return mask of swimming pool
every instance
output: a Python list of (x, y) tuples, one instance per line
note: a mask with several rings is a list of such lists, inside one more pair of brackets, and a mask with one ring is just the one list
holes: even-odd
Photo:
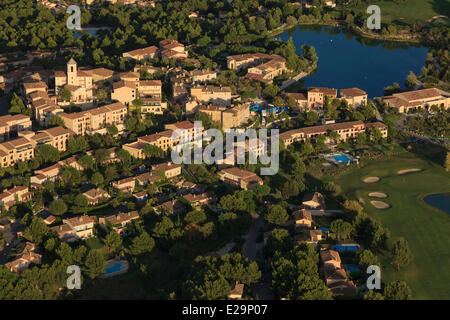
[(356, 162), (356, 161), (350, 158), (344, 154), (338, 154), (330, 156), (339, 163), (346, 163), (350, 162), (351, 163)]
[(121, 263), (119, 262), (115, 262), (113, 266), (108, 268), (106, 268), (106, 274), (110, 274), (114, 272), (120, 271), (121, 267)]
[(359, 250), (359, 246), (355, 245), (335, 245), (332, 247), (334, 250), (341, 251), (357, 251)]

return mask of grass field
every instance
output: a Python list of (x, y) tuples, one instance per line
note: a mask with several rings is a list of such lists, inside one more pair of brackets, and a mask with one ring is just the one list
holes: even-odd
[[(450, 299), (450, 278), (448, 271), (450, 264), (450, 219), (449, 215), (426, 204), (422, 199), (428, 194), (447, 193), (450, 189), (450, 174), (444, 171), (443, 167), (431, 161), (422, 159), (408, 152), (388, 160), (374, 161), (362, 168), (352, 169), (337, 179), (336, 183), (342, 187), (342, 194), (349, 199), (358, 199), (359, 195), (365, 202), (364, 208), (367, 213), (380, 220), (390, 231), (393, 238), (401, 236), (406, 238), (414, 255), (413, 263), (397, 272), (390, 264), (388, 256), (384, 259), (382, 269), (382, 277), (384, 281), (405, 280), (412, 289), (414, 299)], [(386, 210), (375, 209), (370, 203), (373, 198), (368, 197), (368, 192), (378, 191), (387, 193), (389, 197), (382, 200), (393, 206)], [(377, 176), (381, 178), (380, 183), (366, 184), (361, 180), (369, 176)], [(422, 168), (422, 172), (398, 175), (397, 171), (410, 168)]]
[[(446, 0), (406, 0), (404, 3), (398, 4), (391, 0), (385, 0), (381, 1), (375, 1), (373, 2), (381, 8), (381, 17), (382, 23), (389, 23), (393, 21), (401, 23), (411, 24), (417, 22), (427, 23), (432, 17), (444, 15), (445, 16), (450, 17), (450, 2)], [(435, 19), (432, 24), (441, 24), (446, 23), (448, 26), (449, 20), (441, 19)], [(356, 10), (362, 12), (367, 10), (367, 5), (363, 5)]]

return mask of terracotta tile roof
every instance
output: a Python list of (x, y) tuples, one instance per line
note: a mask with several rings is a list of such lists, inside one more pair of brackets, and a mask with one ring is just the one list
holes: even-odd
[(332, 88), (318, 87), (310, 87), (308, 90), (308, 92), (317, 92), (322, 93), (325, 95), (329, 95), (336, 96), (337, 94), (337, 89)]
[(347, 96), (363, 96), (368, 94), (364, 91), (358, 88), (349, 88), (347, 89), (340, 89), (340, 93), (342, 97), (343, 95)]

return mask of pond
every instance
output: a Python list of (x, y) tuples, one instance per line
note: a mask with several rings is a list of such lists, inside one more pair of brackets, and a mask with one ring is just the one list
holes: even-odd
[(429, 205), (442, 211), (448, 213), (446, 214), (450, 214), (450, 193), (445, 193), (447, 194), (437, 194), (426, 196), (423, 200)]
[(78, 39), (84, 36), (82, 35), (89, 34), (96, 39), (97, 36), (97, 32), (101, 30), (109, 30), (109, 28), (108, 27), (96, 26), (85, 26), (87, 27), (83, 27), (82, 30), (78, 31), (74, 30), (74, 38), (77, 39)]
[(339, 89), (356, 87), (366, 91), (371, 98), (383, 95), (383, 88), (397, 82), (402, 88), (408, 74), (411, 70), (417, 75), (421, 74), (421, 69), (424, 65), (428, 49), (420, 45), (375, 40), (362, 38), (336, 27), (322, 26), (298, 26), (278, 36), (284, 41), (288, 41), (291, 36), (299, 54), (301, 53), (301, 46), (305, 44), (315, 47), (318, 58), (318, 67), (315, 73), (303, 79), (305, 83), (305, 88), (312, 86), (330, 87)]

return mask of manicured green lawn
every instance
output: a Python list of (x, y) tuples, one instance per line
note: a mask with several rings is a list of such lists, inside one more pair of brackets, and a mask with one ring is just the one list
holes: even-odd
[[(398, 21), (396, 22), (411, 24), (415, 22), (420, 22), (425, 23), (434, 16), (444, 15), (449, 16), (450, 8), (450, 3), (446, 0), (406, 0), (404, 3), (398, 4), (391, 0), (384, 0), (382, 1), (376, 1), (373, 3), (379, 6), (381, 10), (381, 15), (382, 23), (388, 23), (392, 21)], [(357, 10), (362, 12), (367, 10), (367, 5), (363, 5)], [(435, 24), (442, 23), (446, 20), (439, 19), (434, 21)], [(446, 19), (447, 25), (449, 20)]]
[[(364, 208), (366, 212), (380, 220), (391, 232), (393, 238), (401, 236), (406, 238), (414, 255), (414, 262), (398, 272), (390, 265), (389, 256), (384, 259), (382, 269), (382, 279), (388, 282), (396, 279), (405, 280), (411, 288), (415, 299), (450, 299), (450, 277), (448, 271), (450, 264), (450, 224), (449, 215), (426, 204), (422, 199), (428, 194), (445, 193), (450, 190), (450, 174), (444, 171), (442, 167), (430, 161), (424, 160), (410, 153), (404, 153), (388, 160), (373, 161), (363, 168), (352, 169), (337, 179), (336, 183), (342, 187), (342, 194), (349, 199), (357, 199), (358, 193), (365, 202)], [(370, 204), (370, 200), (378, 200), (367, 196), (370, 191), (379, 191), (389, 194), (388, 198), (380, 200), (389, 203), (392, 207), (386, 210), (377, 210)], [(421, 168), (425, 171), (398, 176), (397, 171), (409, 168)], [(376, 176), (382, 178), (378, 183), (366, 184), (361, 180), (369, 176)]]

